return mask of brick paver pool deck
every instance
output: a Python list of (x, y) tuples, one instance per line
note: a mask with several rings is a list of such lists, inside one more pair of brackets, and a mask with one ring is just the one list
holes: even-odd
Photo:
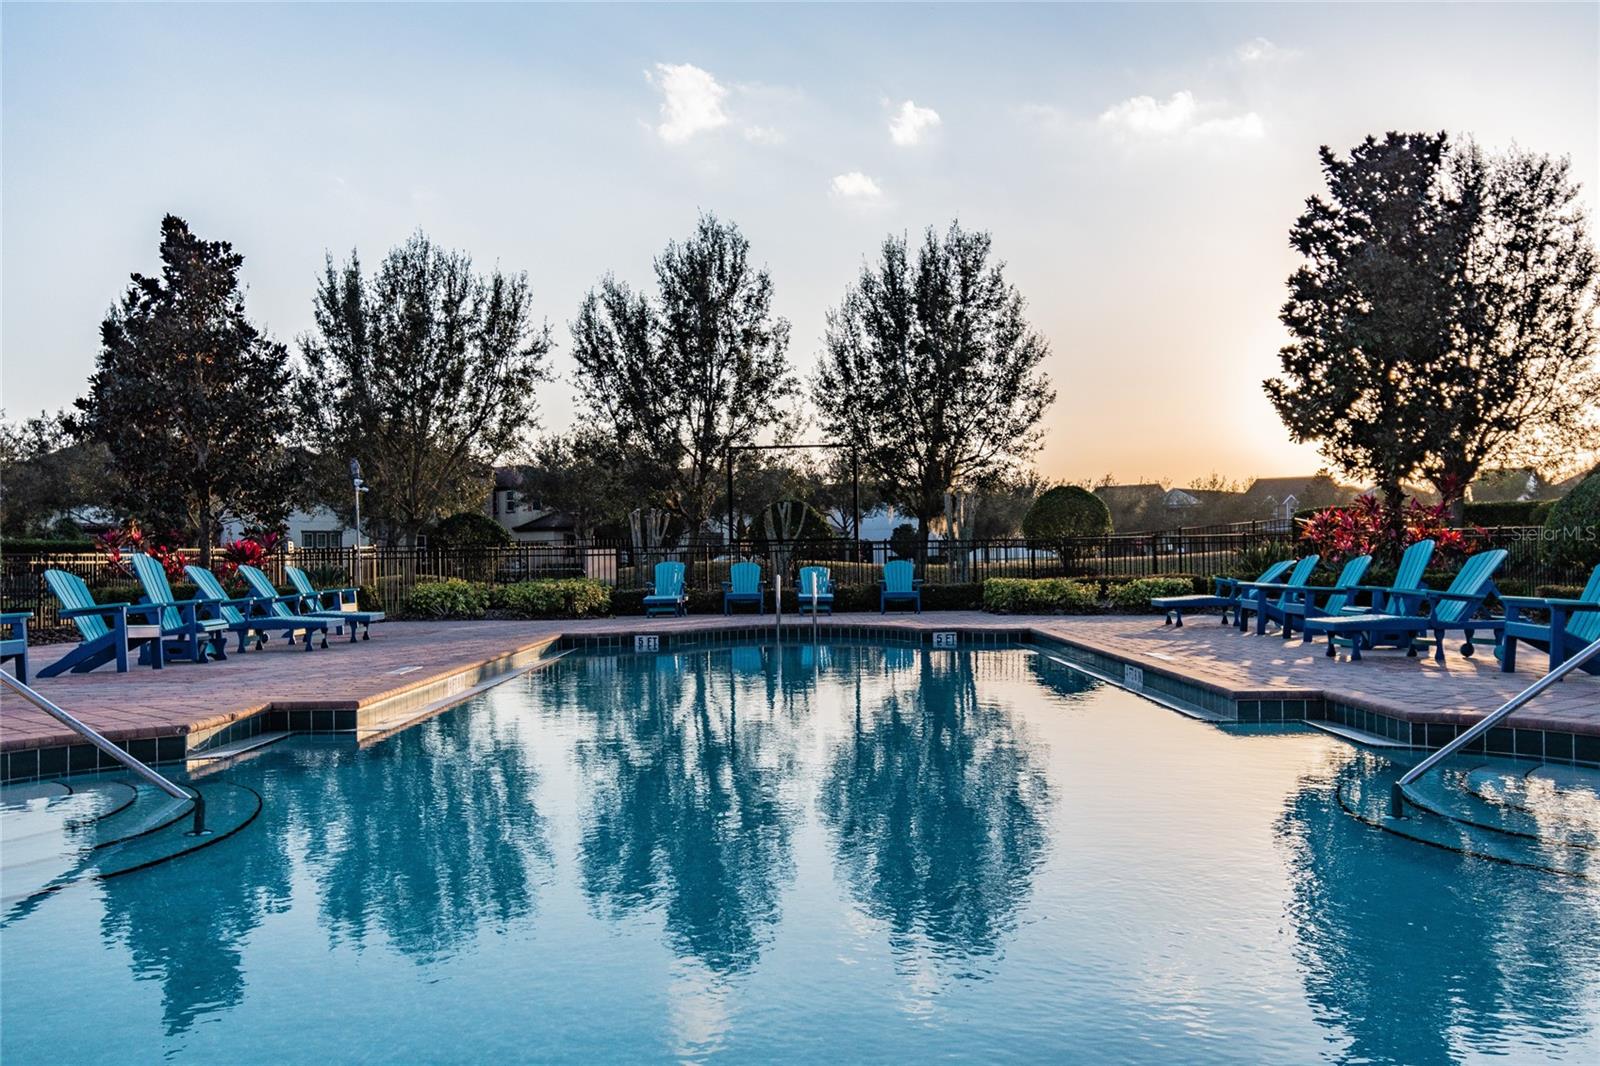
[[(109, 669), (36, 681), (38, 690), (116, 741), (195, 735), (272, 710), (360, 708), (532, 650), (558, 638), (747, 628), (761, 621), (748, 614), (734, 617), (624, 618), (582, 621), (388, 622), (374, 628), (372, 640), (351, 645), (341, 640), (307, 654), (282, 643), (205, 665), (178, 662), (161, 671), (135, 666), (125, 675)], [(940, 612), (917, 615), (840, 614), (831, 619), (833, 626), (889, 627), (904, 630), (1025, 630), (1147, 669), (1199, 682), (1234, 699), (1328, 699), (1414, 722), (1470, 723), (1526, 686), (1542, 672), (1545, 657), (1529, 649), (1515, 674), (1501, 674), (1490, 644), (1469, 661), (1452, 645), (1445, 665), (1395, 652), (1370, 652), (1361, 663), (1326, 659), (1323, 646), (1247, 634), (1199, 616), (1182, 629), (1166, 626), (1155, 616), (1001, 616), (972, 612)], [(1600, 676), (1572, 676), (1511, 717), (1511, 726), (1600, 737)], [(68, 745), (80, 739), (9, 691), (0, 697), (0, 753)], [(63, 645), (30, 649), (35, 673), (69, 649)]]

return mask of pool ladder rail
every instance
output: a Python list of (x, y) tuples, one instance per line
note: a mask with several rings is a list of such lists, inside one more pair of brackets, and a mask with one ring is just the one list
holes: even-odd
[(192, 802), (194, 806), (192, 836), (206, 835), (206, 800), (199, 790), (183, 788), (135, 757), (19, 679), (0, 671), (0, 680), (36, 707), (83, 737), (94, 747), (119, 762), (144, 781), (175, 799)]
[(1600, 640), (1596, 640), (1551, 670), (1445, 745), (1432, 753), (1407, 772), (1392, 785), (1390, 801), (1391, 813), (1395, 818), (1403, 818), (1406, 804), (1405, 788), (1422, 777), (1440, 763), (1492, 729), (1508, 716), (1525, 705), (1568, 674), (1600, 655)]

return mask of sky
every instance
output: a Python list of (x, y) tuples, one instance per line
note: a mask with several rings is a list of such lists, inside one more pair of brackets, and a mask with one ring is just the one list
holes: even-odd
[[(651, 258), (707, 210), (738, 223), (774, 279), (776, 311), (792, 323), (791, 363), (809, 380), (820, 352), (825, 316), (885, 237), (951, 223), (986, 230), (1052, 352), (1045, 366), (1058, 390), (1037, 465), (1051, 479), (1174, 480), (1307, 474), (1322, 464), (1313, 447), (1293, 444), (1260, 389), (1286, 336), (1276, 318), (1295, 259), (1286, 234), (1306, 198), (1321, 191), (1317, 146), (1344, 148), (1390, 129), (1440, 131), (1570, 157), (1593, 216), (1600, 179), (1600, 5), (542, 6), (41, 6), (7, 3), (0, 10), (0, 400), (10, 418), (70, 405), (94, 367), (99, 323), (134, 271), (155, 272), (161, 215), (178, 213), (204, 238), (230, 240), (243, 255), (250, 316), (290, 346), (311, 327), (313, 286), (326, 254), (372, 263), (414, 231), (530, 278), (537, 313), (554, 327), (556, 374), (571, 375), (567, 329), (583, 295), (607, 270), (636, 286), (651, 284)], [(574, 419), (571, 384), (559, 379), (541, 393), (541, 429), (560, 431)]]

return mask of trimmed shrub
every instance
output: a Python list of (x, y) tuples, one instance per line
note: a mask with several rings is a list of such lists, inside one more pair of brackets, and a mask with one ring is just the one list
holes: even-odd
[(93, 541), (84, 539), (37, 538), (31, 537), (0, 537), (0, 552), (11, 555), (88, 553), (96, 551), (97, 547)]
[(1526, 501), (1478, 502), (1466, 503), (1463, 508), (1464, 521), (1467, 525), (1486, 527), (1513, 526), (1535, 526), (1544, 525), (1556, 501)]
[(1110, 603), (1116, 611), (1130, 613), (1145, 613), (1153, 610), (1149, 601), (1154, 597), (1188, 595), (1194, 591), (1194, 582), (1188, 577), (1152, 577), (1133, 580), (1119, 585), (1110, 590)]
[(404, 614), (410, 617), (427, 618), (479, 619), (484, 618), (489, 602), (489, 594), (486, 588), (460, 579), (447, 580), (417, 584), (406, 601)]
[(890, 540), (890, 550), (898, 557), (904, 559), (910, 559), (915, 557), (921, 545), (921, 540), (917, 532), (916, 527), (909, 523), (903, 523), (896, 526), (891, 533)]
[(1097, 608), (1097, 591), (1096, 586), (1062, 578), (1033, 579), (1013, 578), (992, 578), (983, 583), (982, 599), (983, 609), (993, 613), (1087, 613)]
[(1565, 496), (1554, 504), (1544, 524), (1547, 555), (1551, 562), (1582, 568), (1589, 568), (1600, 562), (1600, 467), (1596, 467)]
[(520, 618), (579, 618), (603, 616), (610, 612), (612, 601), (610, 589), (596, 580), (576, 579), (531, 580), (489, 589), (489, 606)]
[(510, 544), (512, 539), (507, 530), (491, 517), (477, 512), (459, 512), (440, 520), (429, 533), (429, 546), (446, 550), (498, 547)]
[(1038, 497), (1029, 508), (1022, 522), (1022, 535), (1030, 541), (1053, 541), (1071, 537), (1093, 537), (1108, 534), (1112, 531), (1111, 515), (1104, 501), (1090, 492), (1077, 486), (1063, 485), (1050, 489)]

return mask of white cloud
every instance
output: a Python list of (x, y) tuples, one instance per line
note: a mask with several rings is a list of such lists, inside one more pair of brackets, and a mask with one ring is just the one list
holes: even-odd
[(1216, 108), (1201, 105), (1190, 91), (1183, 90), (1173, 93), (1164, 103), (1148, 95), (1137, 96), (1114, 105), (1099, 116), (1099, 125), (1118, 134), (1154, 139), (1179, 138), (1229, 137), (1250, 139), (1264, 137), (1265, 128), (1261, 118), (1254, 112), (1231, 116), (1202, 117), (1203, 112)]
[(831, 182), (831, 191), (834, 196), (844, 199), (868, 201), (880, 199), (883, 194), (879, 185), (870, 177), (859, 171), (853, 171), (835, 176)]
[(922, 142), (925, 132), (941, 125), (942, 120), (938, 113), (932, 109), (915, 105), (913, 101), (905, 100), (890, 120), (889, 128), (893, 144), (900, 146), (913, 146)]
[(674, 144), (683, 143), (698, 133), (728, 125), (729, 119), (722, 105), (729, 91), (708, 72), (691, 64), (658, 64), (645, 76), (663, 96), (660, 111), (662, 120), (655, 130), (662, 140)]
[(1243, 43), (1235, 50), (1235, 57), (1242, 63), (1265, 63), (1290, 60), (1300, 55), (1297, 50), (1282, 47), (1263, 37), (1258, 36)]
[(786, 138), (782, 131), (769, 126), (751, 125), (742, 130), (746, 140), (752, 143), (767, 145), (779, 145), (784, 143)]

